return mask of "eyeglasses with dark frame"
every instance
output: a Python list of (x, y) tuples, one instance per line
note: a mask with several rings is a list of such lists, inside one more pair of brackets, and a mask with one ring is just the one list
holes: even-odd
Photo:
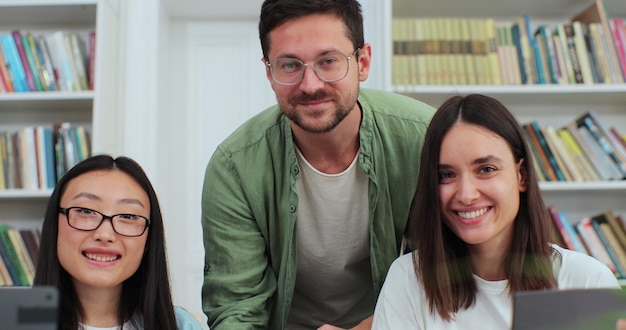
[(290, 86), (298, 84), (302, 81), (306, 67), (312, 65), (317, 76), (321, 80), (325, 82), (333, 82), (338, 81), (346, 77), (349, 70), (349, 62), (358, 52), (361, 48), (357, 48), (351, 55), (346, 55), (340, 52), (330, 52), (318, 58), (311, 63), (305, 63), (297, 58), (285, 57), (279, 57), (270, 62), (268, 59), (265, 64), (270, 68), (270, 73), (273, 80), (278, 84)]
[(149, 226), (151, 222), (148, 218), (139, 215), (124, 213), (109, 216), (88, 208), (80, 207), (71, 207), (67, 208), (60, 208), (58, 212), (65, 215), (69, 226), (75, 229), (83, 231), (93, 231), (100, 227), (104, 220), (110, 219), (113, 230), (120, 235), (130, 237), (137, 237), (142, 235)]

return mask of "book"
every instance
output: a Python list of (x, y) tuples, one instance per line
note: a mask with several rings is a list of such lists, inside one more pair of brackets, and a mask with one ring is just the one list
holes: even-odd
[(599, 23), (589, 23), (588, 28), (589, 34), (589, 38), (592, 44), (590, 48), (592, 50), (596, 65), (598, 73), (599, 79), (598, 83), (611, 83), (612, 81), (608, 58), (606, 57), (605, 42), (603, 39), (604, 38), (601, 27)]
[(617, 274), (617, 269), (615, 264), (608, 254), (608, 252), (602, 243), (597, 233), (593, 227), (591, 223), (591, 219), (587, 217), (579, 221), (575, 226), (587, 248), (589, 252), (589, 254), (607, 266), (612, 271)]
[(38, 126), (34, 128), (37, 160), (38, 185), (40, 189), (53, 189), (56, 182), (55, 165), (54, 152), (52, 131), (50, 127)]
[(13, 282), (8, 271), (8, 269), (3, 258), (0, 257), (0, 278), (2, 278), (2, 286), (12, 286)]
[(604, 222), (608, 223), (613, 231), (622, 248), (626, 252), (626, 230), (620, 220), (615, 216), (611, 210), (607, 210), (600, 215), (604, 220)]
[(547, 181), (558, 181), (557, 177), (552, 167), (549, 162), (545, 153), (530, 123), (522, 124), (522, 128), (526, 135), (530, 149), (536, 153), (537, 164), (539, 163), (540, 169)]
[(66, 44), (69, 48), (69, 53), (72, 59), (73, 68), (77, 78), (77, 86), (79, 90), (89, 90), (89, 78), (87, 74), (88, 70), (86, 67), (86, 52), (84, 48), (84, 44), (76, 32), (71, 32), (68, 34), (66, 34)]
[(550, 149), (555, 160), (557, 165), (564, 177), (564, 181), (575, 181), (573, 173), (572, 175), (572, 170), (569, 165), (562, 156), (564, 153), (563, 149), (558, 150), (557, 146), (560, 141), (555, 131), (554, 127), (549, 125), (547, 126), (538, 126), (545, 139), (549, 149)]
[(561, 45), (560, 38), (556, 32), (550, 35), (550, 39), (554, 52), (555, 60), (554, 60), (556, 72), (557, 84), (564, 85), (569, 84), (569, 78), (566, 69), (566, 60), (564, 54), (564, 49)]
[[(4, 279), (5, 283), (10, 283), (10, 285), (19, 285), (19, 279), (17, 274), (12, 264), (9, 256), (9, 252), (5, 248), (5, 244), (0, 235), (0, 259), (2, 260), (2, 264), (0, 266), (0, 274)], [(8, 229), (7, 225), (0, 224), (0, 232)]]
[(576, 118), (576, 122), (581, 126), (583, 125), (587, 127), (602, 149), (611, 159), (622, 173), (625, 178), (626, 176), (626, 150), (619, 141), (616, 141), (608, 129), (603, 124), (594, 111), (588, 111)]
[(26, 189), (35, 190), (39, 188), (39, 176), (37, 166), (37, 152), (35, 142), (35, 127), (25, 127), (18, 131), (20, 144), (18, 145), (20, 157), (19, 156), (20, 168), (20, 172), (22, 180), (22, 188)]
[[(608, 37), (612, 35), (610, 24), (606, 9), (603, 0), (595, 0), (593, 3), (583, 10), (572, 17), (570, 21), (578, 21), (585, 24), (594, 23), (599, 23), (604, 35)], [(611, 81), (614, 83), (620, 83), (624, 82), (624, 77), (626, 77), (626, 66), (621, 65), (619, 61), (615, 44), (607, 38), (607, 47), (604, 48), (607, 53), (608, 62), (611, 74)]]
[(22, 35), (20, 30), (12, 30), (11, 32), (22, 66), (25, 73), (26, 81), (28, 87), (28, 91), (37, 91), (38, 89), (35, 82), (33, 74), (31, 70), (25, 50), (22, 40)]
[(555, 52), (553, 44), (552, 35), (548, 28), (544, 25), (540, 25), (535, 32), (535, 37), (538, 41), (538, 44), (541, 50), (543, 65), (545, 69), (545, 76), (549, 78), (546, 79), (546, 83), (555, 84), (559, 84), (559, 77), (556, 52)]
[(49, 87), (44, 79), (46, 78), (41, 76), (45, 73), (45, 69), (42, 64), (33, 33), (29, 31), (25, 33), (22, 37), (25, 50), (37, 88), (38, 91), (48, 91)]
[(27, 83), (26, 74), (15, 43), (11, 34), (2, 34), (0, 37), (0, 47), (2, 51), (6, 67), (15, 92), (26, 92), (30, 90)]
[(609, 23), (613, 38), (614, 43), (622, 70), (624, 76), (625, 81), (626, 79), (626, 31), (624, 31), (624, 26), (622, 18), (614, 18), (609, 20)]
[(554, 147), (553, 148), (558, 156), (558, 159), (562, 160), (563, 166), (566, 170), (565, 172), (569, 174), (569, 181), (588, 181), (587, 177), (583, 173), (579, 167), (577, 161), (567, 147), (554, 126), (550, 125), (546, 125), (544, 129), (547, 140), (551, 142)]
[(33, 265), (37, 265), (38, 261), (39, 253), (40, 241), (37, 235), (37, 229), (33, 228), (25, 229), (18, 229), (24, 243), (29, 256), (33, 263)]
[(89, 31), (88, 48), (88, 67), (89, 73), (88, 71), (89, 83), (89, 89), (92, 90), (94, 89), (95, 81), (95, 74), (96, 52), (96, 31)]
[(623, 178), (623, 174), (616, 165), (604, 151), (601, 146), (598, 142), (593, 136), (589, 129), (585, 126), (579, 126), (578, 129), (581, 136), (585, 139), (587, 143), (591, 148), (593, 154), (596, 160), (598, 160), (598, 167), (605, 171), (605, 177), (609, 180), (619, 180)]
[(514, 23), (511, 27), (511, 34), (513, 43), (517, 51), (518, 62), (521, 81), (522, 84), (533, 84), (533, 80), (529, 77), (530, 51), (530, 46), (528, 43), (527, 39), (524, 35), (519, 23)]
[(565, 31), (565, 24), (558, 24), (556, 27), (556, 32), (555, 37), (558, 41), (561, 51), (563, 59), (563, 65), (561, 66), (562, 74), (566, 79), (561, 80), (568, 84), (576, 84), (577, 82), (575, 72), (570, 54), (571, 51), (567, 34)]
[(26, 285), (30, 286), (33, 282), (35, 267), (31, 260), (21, 236), (16, 228), (9, 227), (7, 232), (10, 240), (15, 250), (17, 258), (26, 279)]
[(58, 86), (60, 91), (74, 91), (78, 90), (77, 83), (71, 58), (65, 43), (65, 31), (57, 31), (49, 35), (45, 36), (45, 39), (53, 66), (57, 75)]
[(579, 172), (583, 177), (583, 181), (597, 181), (601, 180), (595, 169), (588, 159), (583, 153), (580, 148), (580, 147), (573, 137), (568, 129), (564, 128), (560, 128), (557, 132), (563, 143), (566, 147), (572, 156), (573, 160), (573, 164), (578, 168)]
[(13, 92), (13, 85), (10, 77), (8, 71), (7, 66), (5, 62), (4, 57), (1, 51), (0, 52), (0, 82), (3, 86), (4, 92)]
[(534, 131), (540, 146), (545, 154), (548, 161), (549, 166), (551, 166), (554, 172), (556, 177), (556, 181), (568, 181), (562, 170), (555, 156), (555, 152), (551, 149), (547, 141), (539, 124), (535, 119), (529, 123), (530, 127)]
[(574, 80), (576, 84), (581, 84), (586, 83), (583, 76), (582, 69), (579, 57), (579, 47), (575, 41), (575, 34), (574, 29), (572, 24), (564, 24), (563, 27), (567, 44), (567, 53), (571, 63), (573, 74)]
[(619, 253), (622, 249), (617, 249), (614, 236), (611, 233), (610, 229), (607, 224), (599, 221), (597, 217), (591, 217), (591, 225), (595, 230), (602, 244), (605, 248), (614, 264), (616, 268), (620, 278), (626, 278), (626, 260), (623, 255)]
[(616, 143), (617, 144), (621, 145), (624, 150), (626, 150), (626, 140), (622, 134), (618, 132), (618, 130), (614, 127), (612, 126), (608, 128), (611, 135)]
[(575, 120), (565, 125), (563, 128), (567, 130), (572, 137), (580, 148), (581, 151), (584, 156), (593, 167), (598, 176), (600, 180), (605, 181), (611, 180), (611, 176), (610, 171), (608, 171), (602, 163), (602, 159), (596, 155), (596, 153), (588, 141), (581, 133)]
[(571, 25), (573, 32), (573, 36), (582, 78), (584, 84), (594, 84), (594, 79), (591, 64), (588, 53), (587, 48), (587, 44), (585, 40), (585, 29), (582, 24), (582, 23), (578, 21), (573, 21)]
[(554, 206), (549, 206), (548, 209), (552, 220), (559, 236), (564, 245), (563, 247), (572, 250), (576, 250), (576, 249), (569, 233), (565, 228), (562, 220), (559, 213)]
[(41, 61), (42, 67), (42, 71), (41, 75), (42, 79), (42, 85), (47, 86), (47, 90), (52, 91), (60, 90), (57, 80), (57, 74), (54, 67), (49, 51), (46, 39), (42, 36), (40, 36), (35, 39), (37, 53)]
[(17, 251), (13, 244), (9, 235), (9, 226), (4, 224), (0, 224), (0, 244), (2, 244), (4, 251), (8, 257), (7, 266), (14, 271), (13, 272), (12, 276), (14, 276), (13, 281), (16, 285), (20, 285), (25, 286), (30, 285), (28, 278), (20, 262)]

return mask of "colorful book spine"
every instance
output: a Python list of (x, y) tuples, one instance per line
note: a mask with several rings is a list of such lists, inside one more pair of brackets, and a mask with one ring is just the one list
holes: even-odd
[(4, 34), (0, 36), (0, 41), (6, 66), (15, 92), (25, 92), (29, 91), (25, 72), (15, 43), (11, 34)]
[(22, 35), (20, 30), (13, 30), (11, 33), (19, 55), (19, 58), (22, 64), (23, 69), (25, 73), (26, 80), (29, 91), (37, 91), (38, 89), (34, 79), (34, 77), (29, 64), (28, 60), (22, 40)]

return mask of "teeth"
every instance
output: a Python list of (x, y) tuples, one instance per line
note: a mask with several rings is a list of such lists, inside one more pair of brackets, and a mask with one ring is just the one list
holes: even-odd
[(484, 208), (482, 209), (469, 212), (457, 212), (457, 213), (460, 217), (468, 219), (472, 219), (480, 216), (485, 213), (488, 209), (489, 208)]
[(102, 256), (94, 254), (89, 253), (85, 253), (86, 257), (92, 260), (98, 261), (101, 262), (109, 262), (118, 259), (118, 256)]

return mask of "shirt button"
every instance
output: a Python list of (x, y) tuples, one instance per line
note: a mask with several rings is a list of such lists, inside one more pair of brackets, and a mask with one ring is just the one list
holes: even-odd
[(296, 210), (296, 206), (294, 205), (290, 205), (289, 207), (289, 211), (290, 213), (294, 213)]
[(300, 170), (299, 172), (299, 167), (297, 166), (293, 166), (292, 171), (293, 174), (295, 175), (299, 174)]

